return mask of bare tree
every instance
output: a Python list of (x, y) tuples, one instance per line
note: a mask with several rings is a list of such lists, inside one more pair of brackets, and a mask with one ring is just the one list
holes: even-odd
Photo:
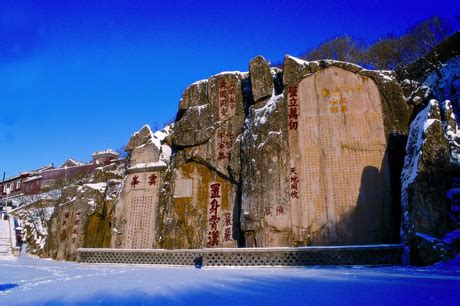
[(355, 62), (359, 62), (361, 58), (362, 50), (359, 43), (351, 38), (350, 36), (346, 36), (342, 37), (338, 37), (323, 43), (317, 48), (313, 49), (300, 57), (310, 61), (314, 60), (329, 59), (341, 61)]
[(385, 38), (378, 41), (370, 46), (365, 53), (364, 60), (366, 63), (377, 69), (382, 69), (387, 70), (392, 69), (402, 61), (403, 53), (403, 47), (401, 39), (393, 36), (390, 36)]

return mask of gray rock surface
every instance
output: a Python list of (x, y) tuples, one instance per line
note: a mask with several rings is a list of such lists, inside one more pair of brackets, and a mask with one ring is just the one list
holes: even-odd
[(449, 173), (451, 169), (450, 150), (449, 144), (445, 136), (439, 104), (436, 100), (431, 100), (429, 104), (419, 113), (411, 124), (406, 151), (407, 153), (402, 174), (402, 198), (401, 202), (402, 212), (402, 231), (403, 241), (408, 245), (410, 253), (410, 262), (417, 264), (433, 264), (439, 259), (435, 252), (426, 253), (426, 245), (430, 243), (430, 239), (419, 239), (425, 235), (438, 239), (443, 237), (447, 232), (447, 201), (446, 197), (449, 181)]
[(263, 99), (269, 97), (273, 94), (274, 86), (272, 73), (264, 57), (258, 56), (251, 60), (249, 66), (249, 70), (252, 88), (252, 92), (255, 103)]

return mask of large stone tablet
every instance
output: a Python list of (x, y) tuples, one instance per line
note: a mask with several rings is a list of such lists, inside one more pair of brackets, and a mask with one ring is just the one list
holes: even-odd
[(389, 230), (391, 203), (390, 174), (388, 160), (385, 154), (387, 146), (384, 127), (381, 95), (374, 81), (367, 77), (336, 67), (329, 67), (306, 77), (297, 84), (287, 87), (290, 151), (290, 172), (293, 237), (294, 244), (335, 244), (380, 242), (385, 239)]

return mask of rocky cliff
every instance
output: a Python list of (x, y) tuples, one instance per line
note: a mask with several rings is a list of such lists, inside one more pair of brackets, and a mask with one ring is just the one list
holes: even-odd
[[(449, 188), (446, 174), (451, 168), (451, 158), (455, 152), (457, 130), (449, 103), (426, 102), (434, 93), (426, 86), (417, 86), (417, 91), (411, 89), (414, 81), (406, 80), (401, 87), (392, 72), (367, 70), (354, 64), (332, 61), (307, 62), (286, 55), (283, 70), (269, 67), (260, 55), (249, 62), (249, 72), (224, 72), (194, 83), (185, 89), (180, 101), (175, 123), (155, 133), (146, 125), (132, 136), (125, 149), (129, 155), (127, 164), (115, 164), (99, 169), (96, 174), (74, 185), (64, 188), (60, 197), (53, 205), (53, 214), (48, 217), (49, 233), (43, 241), (32, 246), (39, 255), (62, 259), (73, 259), (76, 247), (148, 248), (262, 247), (393, 243), (400, 242), (401, 210), (403, 214), (402, 238), (408, 245), (419, 246), (420, 233), (440, 237), (446, 234), (447, 206), (444, 193)], [(432, 203), (439, 198), (445, 199), (437, 206)], [(24, 222), (27, 218), (24, 213), (18, 215)], [(401, 172), (404, 166), (401, 191)]]

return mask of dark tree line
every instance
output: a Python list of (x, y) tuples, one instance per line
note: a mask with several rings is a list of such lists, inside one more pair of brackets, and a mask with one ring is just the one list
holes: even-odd
[[(370, 44), (365, 44), (348, 36), (338, 37), (324, 42), (316, 48), (311, 50), (299, 57), (309, 61), (325, 59), (329, 59), (356, 63), (368, 68), (389, 70), (397, 68), (399, 66), (408, 64), (427, 54), (437, 44), (453, 33), (455, 27), (446, 20), (438, 17), (434, 17), (425, 20), (410, 28), (407, 32), (400, 36), (394, 35), (388, 35)], [(459, 16), (455, 22), (459, 23)]]

